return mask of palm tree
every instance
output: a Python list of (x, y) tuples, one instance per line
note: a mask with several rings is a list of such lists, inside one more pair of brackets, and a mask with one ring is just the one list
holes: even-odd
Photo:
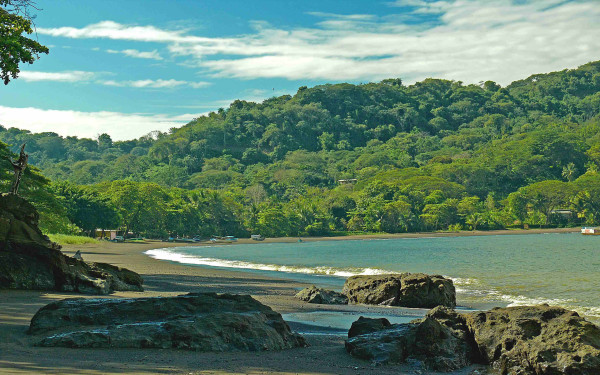
[(467, 217), (466, 224), (472, 227), (472, 230), (477, 230), (477, 226), (483, 222), (483, 217), (479, 213), (475, 213), (473, 214), (472, 214)]
[(562, 175), (568, 182), (572, 182), (574, 178), (577, 171), (576, 167), (575, 166), (572, 162), (568, 164), (563, 168)]

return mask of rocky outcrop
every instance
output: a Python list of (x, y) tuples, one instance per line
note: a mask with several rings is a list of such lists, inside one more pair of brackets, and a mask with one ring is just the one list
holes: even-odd
[(348, 332), (348, 338), (375, 332), (383, 330), (391, 327), (391, 323), (385, 318), (365, 318), (360, 316), (358, 320), (352, 323), (351, 327)]
[(315, 287), (314, 285), (304, 289), (297, 293), (295, 297), (301, 300), (309, 303), (322, 304), (348, 304), (348, 299), (345, 295), (333, 291)]
[(557, 307), (551, 307), (547, 305), (498, 308), (485, 312), (465, 314), (466, 322), (470, 334), (482, 361), (495, 367), (503, 374), (521, 374), (552, 375), (556, 374), (585, 375), (600, 374), (600, 328), (580, 317), (576, 312)]
[(79, 348), (172, 348), (200, 351), (256, 351), (285, 349), (307, 345), (303, 337), (292, 332), (280, 314), (249, 296), (208, 293), (190, 294), (180, 296), (126, 299), (68, 299), (52, 303), (39, 310), (31, 320), (29, 333), (37, 337), (37, 345)]
[(39, 215), (35, 207), (22, 198), (17, 195), (11, 194), (0, 194), (0, 250), (10, 247), (15, 248), (24, 248), (28, 246), (52, 248), (61, 248), (56, 244), (52, 243), (38, 228)]
[(89, 294), (107, 294), (117, 290), (143, 291), (142, 280), (139, 275), (131, 271), (106, 264), (89, 264), (77, 259), (64, 255), (60, 250), (60, 246), (50, 241), (38, 228), (39, 215), (32, 205), (17, 195), (3, 193), (0, 197), (0, 288), (47, 290), (78, 292)]
[(546, 305), (503, 308), (496, 308), (486, 312), (459, 314), (454, 311), (440, 306), (430, 311), (425, 318), (406, 324), (393, 325), (354, 336), (346, 341), (346, 349), (353, 356), (379, 363), (399, 363), (409, 361), (421, 363), (428, 369), (438, 371), (453, 371), (474, 363), (491, 365), (500, 375), (585, 375), (600, 374), (600, 328), (578, 316), (576, 312)]
[(356, 335), (346, 341), (346, 350), (353, 356), (379, 364), (392, 363), (401, 363), (409, 361), (421, 363), (426, 369), (437, 371), (453, 371), (468, 365), (471, 361), (472, 350), (466, 339), (466, 328), (464, 324), (464, 319), (452, 310), (439, 306), (428, 313), (424, 319), (405, 324), (390, 325), (386, 327), (374, 327), (378, 329), (368, 333)]
[(376, 275), (368, 275), (354, 276), (347, 279), (344, 285), (342, 293), (346, 295), (350, 303), (373, 304), (395, 306), (428, 308), (432, 308), (439, 305), (450, 307), (456, 307), (456, 293), (452, 280), (436, 275), (428, 275), (420, 273), (402, 273), (400, 274)]

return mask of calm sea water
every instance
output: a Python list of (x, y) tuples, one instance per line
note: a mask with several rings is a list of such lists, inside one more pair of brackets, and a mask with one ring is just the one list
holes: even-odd
[(545, 303), (562, 306), (574, 310), (596, 322), (600, 322), (600, 237), (570, 233), (566, 234), (540, 234), (379, 240), (346, 240), (296, 243), (240, 244), (233, 246), (204, 246), (151, 250), (146, 253), (155, 258), (193, 265), (242, 269), (265, 273), (280, 277), (312, 282), (318, 285), (340, 288), (346, 277), (359, 274), (374, 274), (394, 272), (420, 272), (443, 275), (452, 278), (457, 288), (458, 305), (479, 308), (495, 305), (503, 306)]

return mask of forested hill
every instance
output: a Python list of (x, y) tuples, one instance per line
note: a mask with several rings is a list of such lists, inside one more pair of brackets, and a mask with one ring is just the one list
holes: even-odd
[[(552, 210), (572, 207), (577, 196), (584, 193), (600, 197), (600, 181), (595, 177), (600, 164), (600, 66), (600, 60), (569, 70), (532, 76), (503, 88), (491, 81), (469, 86), (449, 80), (428, 79), (406, 87), (399, 78), (358, 85), (342, 83), (299, 88), (294, 96), (284, 95), (257, 103), (235, 100), (229, 107), (195, 119), (186, 125), (169, 133), (154, 133), (136, 140), (114, 142), (105, 133), (95, 140), (72, 137), (63, 138), (53, 133), (32, 134), (18, 129), (0, 127), (0, 138), (14, 150), (26, 141), (31, 162), (53, 181), (67, 180), (75, 184), (95, 184), (123, 179), (155, 183), (166, 188), (216, 189), (264, 204), (289, 204), (301, 196), (322, 203), (323, 211), (315, 216), (332, 218), (324, 225), (333, 230), (374, 230), (399, 231), (398, 227), (382, 228), (382, 213), (372, 220), (380, 224), (369, 226), (365, 207), (379, 198), (383, 205), (401, 201), (409, 204), (415, 223), (403, 225), (402, 230), (430, 228), (437, 229), (456, 224), (465, 226), (474, 206), (453, 219), (428, 221), (426, 205), (469, 199), (481, 206), (481, 211), (507, 208), (509, 194), (519, 191), (524, 200), (522, 212), (515, 217), (490, 220), (490, 227), (505, 226), (512, 221), (525, 222), (525, 216), (537, 213), (537, 222), (549, 222)], [(562, 195), (533, 209), (533, 200), (544, 201), (538, 195), (565, 190)], [(581, 207), (570, 220), (596, 221), (590, 207), (586, 215)], [(355, 179), (350, 188), (337, 181)]]

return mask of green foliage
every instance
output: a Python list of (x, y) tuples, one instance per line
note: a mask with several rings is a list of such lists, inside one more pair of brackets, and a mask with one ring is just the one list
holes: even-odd
[(60, 234), (48, 234), (49, 239), (52, 241), (62, 245), (73, 244), (77, 245), (95, 243), (100, 242), (94, 238), (83, 236), (70, 235)]
[(0, 0), (0, 77), (6, 86), (12, 79), (17, 78), (20, 71), (19, 64), (24, 63), (32, 64), (38, 57), (40, 53), (49, 54), (48, 48), (29, 38), (24, 35), (33, 33), (31, 18), (28, 17), (27, 8), (30, 5), (28, 0)]
[[(53, 184), (54, 201), (48, 191), (48, 182), (33, 168), (28, 176), (34, 189), (28, 192), (47, 215), (61, 213), (86, 232), (97, 226), (118, 227), (151, 237), (174, 235), (245, 235), (253, 233), (269, 236), (326, 235), (347, 231), (374, 232), (404, 232), (453, 229), (484, 230), (510, 227), (591, 224), (600, 221), (600, 181), (597, 173), (600, 169), (600, 62), (592, 62), (577, 69), (532, 76), (503, 88), (490, 80), (478, 85), (430, 78), (406, 87), (399, 78), (355, 86), (348, 83), (300, 88), (294, 96), (286, 95), (257, 103), (235, 100), (229, 107), (195, 119), (183, 127), (166, 133), (155, 132), (135, 140), (114, 141), (104, 133), (95, 140), (0, 128), (0, 137), (14, 151), (26, 141), (31, 161), (53, 180), (70, 182)], [(85, 219), (91, 211), (103, 213), (97, 218)], [(0, 176), (0, 183), (7, 187), (8, 174)], [(54, 224), (64, 227), (70, 224), (53, 218)], [(52, 202), (63, 203), (51, 211)]]
[(99, 193), (88, 187), (74, 185), (66, 182), (52, 184), (52, 190), (56, 196), (60, 199), (62, 204), (66, 211), (66, 215), (69, 220), (90, 235), (94, 235), (95, 229), (100, 228), (110, 229), (118, 227), (120, 223), (120, 218), (116, 210), (108, 199), (101, 197)]

